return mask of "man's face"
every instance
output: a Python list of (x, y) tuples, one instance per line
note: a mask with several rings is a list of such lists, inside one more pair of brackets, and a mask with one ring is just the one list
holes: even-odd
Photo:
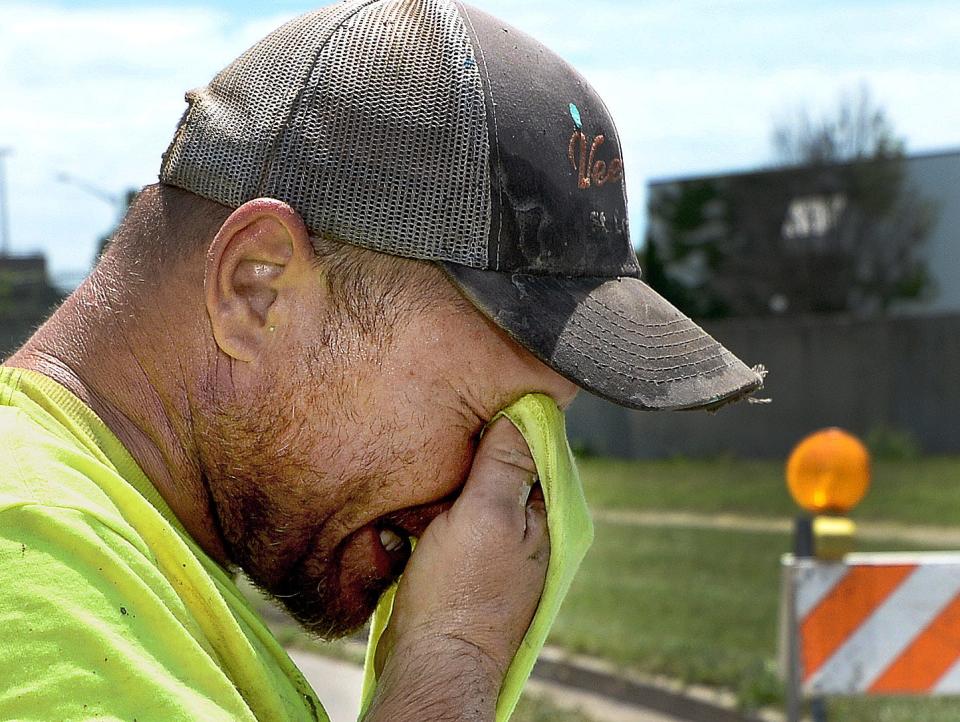
[(387, 348), (371, 349), (345, 326), (333, 335), (307, 313), (287, 346), (255, 386), (222, 399), (201, 444), (207, 481), (229, 555), (260, 587), (278, 599), (308, 629), (324, 637), (343, 635), (365, 622), (382, 593), (402, 571), (410, 552), (407, 536), (417, 536), (456, 497), (469, 471), (479, 432), (496, 412), (527, 392), (542, 391), (566, 406), (577, 388), (533, 357), (471, 308), (450, 288), (430, 308), (396, 327)]

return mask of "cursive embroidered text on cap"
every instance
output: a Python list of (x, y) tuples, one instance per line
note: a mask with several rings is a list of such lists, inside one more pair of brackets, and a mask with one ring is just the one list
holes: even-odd
[(602, 187), (605, 183), (622, 181), (623, 176), (623, 164), (621, 158), (614, 158), (608, 163), (602, 160), (596, 159), (597, 150), (604, 144), (606, 138), (602, 134), (595, 136), (588, 146), (588, 138), (579, 128), (571, 134), (568, 146), (568, 157), (572, 167), (577, 173), (579, 189), (586, 189), (592, 186)]

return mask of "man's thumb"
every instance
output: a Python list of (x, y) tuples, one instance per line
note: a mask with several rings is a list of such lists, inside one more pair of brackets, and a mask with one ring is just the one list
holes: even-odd
[(460, 498), (481, 496), (497, 500), (505, 500), (521, 508), (526, 498), (526, 492), (536, 479), (536, 467), (526, 442), (521, 434), (509, 419), (502, 416), (487, 428), (478, 446), (471, 471)]

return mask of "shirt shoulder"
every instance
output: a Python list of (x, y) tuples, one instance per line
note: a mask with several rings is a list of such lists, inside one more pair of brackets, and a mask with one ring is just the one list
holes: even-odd
[(25, 503), (0, 512), (0, 629), (4, 630), (0, 644), (0, 719), (82, 719), (99, 716), (117, 719), (253, 719), (247, 705), (219, 667), (213, 652), (180, 599), (148, 558), (100, 520), (76, 509)]
[(107, 490), (124, 483), (115, 470), (92, 455), (80, 444), (68, 436), (45, 427), (21, 409), (10, 406), (0, 406), (0, 512), (26, 505), (36, 505), (75, 510), (94, 519), (123, 537), (145, 555), (151, 554)]
[[(11, 398), (0, 375), (0, 590), (0, 679), (19, 680), (0, 692), (0, 718), (75, 719), (99, 715), (122, 719), (325, 719), (321, 708), (303, 677), (246, 603), (226, 574), (150, 501), (151, 487), (144, 492), (120, 472), (134, 468), (123, 460), (118, 441), (99, 447), (66, 423), (60, 423), (54, 399)], [(144, 697), (163, 701), (163, 715), (144, 714), (153, 708)], [(113, 457), (103, 450), (115, 446)]]

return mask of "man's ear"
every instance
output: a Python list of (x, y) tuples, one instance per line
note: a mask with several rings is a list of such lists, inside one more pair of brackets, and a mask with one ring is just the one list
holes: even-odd
[(216, 343), (225, 354), (240, 361), (252, 361), (275, 334), (278, 327), (290, 319), (282, 304), (276, 302), (280, 294), (305, 281), (312, 266), (312, 247), (307, 229), (298, 214), (286, 204), (275, 199), (261, 198), (246, 202), (234, 211), (225, 221), (208, 249), (205, 267), (205, 303)]

